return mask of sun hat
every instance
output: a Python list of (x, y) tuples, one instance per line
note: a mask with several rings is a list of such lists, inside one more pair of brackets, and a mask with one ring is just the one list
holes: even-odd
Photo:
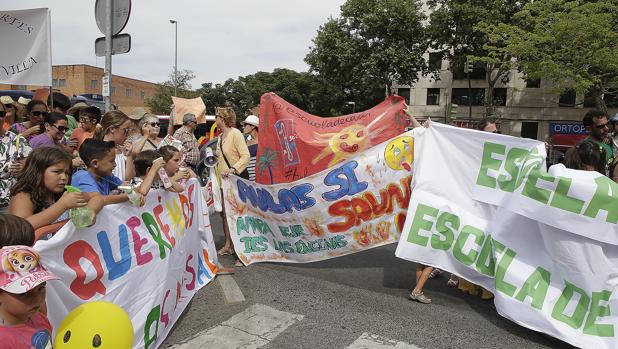
[(23, 105), (27, 105), (31, 100), (32, 99), (25, 98), (20, 96), (17, 102)]
[(140, 107), (135, 107), (132, 112), (128, 117), (133, 120), (138, 121), (142, 119), (147, 112), (144, 108)]
[(31, 247), (18, 245), (16, 246), (6, 246), (0, 250), (0, 261), (1, 265), (0, 272), (0, 289), (13, 294), (22, 294), (27, 292), (46, 281), (51, 280), (60, 279), (44, 267), (40, 262), (40, 255)]
[(13, 105), (17, 103), (11, 98), (13, 97), (7, 96), (1, 96), (0, 99), (0, 103), (5, 104), (3, 105), (13, 104)]
[(246, 119), (241, 123), (244, 124), (248, 124), (257, 127), (259, 127), (259, 118), (255, 115), (250, 115), (246, 117)]
[(76, 102), (72, 107), (68, 109), (67, 114), (70, 115), (75, 116), (78, 112), (87, 107), (89, 105), (83, 102)]

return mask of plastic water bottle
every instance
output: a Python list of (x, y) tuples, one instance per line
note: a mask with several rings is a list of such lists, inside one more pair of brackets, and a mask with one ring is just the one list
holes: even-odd
[(128, 197), (130, 202), (135, 206), (138, 207), (142, 205), (140, 196), (137, 192), (133, 186), (118, 186), (118, 189), (122, 190), (126, 193)]
[[(91, 226), (93, 224), (95, 215), (93, 210), (87, 206), (79, 207), (70, 209), (70, 218), (74, 225), (79, 228)], [(67, 185), (65, 188), (67, 192), (82, 192), (78, 188), (71, 186)]]

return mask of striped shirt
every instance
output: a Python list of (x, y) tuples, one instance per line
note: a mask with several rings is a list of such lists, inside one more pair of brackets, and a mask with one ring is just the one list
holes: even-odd
[(255, 181), (255, 173), (256, 157), (258, 144), (248, 145), (248, 147), (250, 155), (249, 164), (248, 162), (247, 168), (249, 175), (249, 180), (254, 181)]

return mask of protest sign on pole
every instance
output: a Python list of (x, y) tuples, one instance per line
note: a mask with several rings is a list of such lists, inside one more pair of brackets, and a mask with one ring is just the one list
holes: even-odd
[(172, 121), (174, 125), (182, 125), (182, 121), (183, 117), (186, 113), (190, 113), (195, 115), (197, 119), (198, 123), (206, 123), (206, 106), (203, 101), (201, 97), (197, 97), (192, 99), (189, 99), (172, 96), (173, 105), (174, 105), (175, 116)]
[(223, 181), (224, 201), (227, 220), (236, 253), (245, 264), (268, 261), (285, 262), (311, 262), (341, 256), (398, 241), (410, 197), (411, 166), (414, 160), (412, 153), (414, 141), (408, 132), (365, 151), (333, 167), (298, 181), (284, 184), (262, 185), (233, 176)]
[(140, 208), (134, 207), (127, 203), (106, 206), (96, 217), (96, 224), (88, 228), (76, 229), (72, 223), (68, 223), (50, 240), (37, 242), (35, 246), (48, 268), (62, 279), (47, 282), (47, 303), (50, 322), (55, 330), (66, 315), (82, 303), (102, 300), (111, 302), (123, 308), (130, 318), (135, 332), (134, 348), (156, 348), (161, 344), (196, 292), (214, 278), (217, 270), (216, 252), (208, 218), (200, 187), (196, 179), (188, 182), (185, 192), (179, 194), (158, 190), (151, 191), (147, 197), (145, 206)]
[(273, 93), (267, 93), (262, 96), (260, 106), (259, 144), (256, 162), (256, 182), (264, 184), (287, 183), (312, 175), (353, 157), (374, 146), (403, 133), (408, 123), (408, 117), (404, 110), (404, 98), (397, 96), (391, 96), (375, 107), (366, 111), (337, 117), (318, 117), (303, 111)]
[(46, 8), (8, 11), (0, 11), (0, 34), (4, 49), (0, 59), (0, 83), (8, 84), (48, 86), (52, 86), (51, 43), (51, 28), (50, 11)]
[(413, 190), (408, 216), (396, 252), (398, 257), (444, 269), (482, 286), (494, 293), (496, 309), (502, 315), (526, 327), (543, 332), (580, 347), (591, 348), (616, 348), (618, 343), (613, 332), (618, 320), (614, 313), (618, 307), (615, 276), (618, 271), (618, 226), (618, 185), (599, 173), (572, 170), (558, 164), (545, 171), (545, 147), (541, 142), (434, 124), (429, 128), (414, 132), (416, 144)]

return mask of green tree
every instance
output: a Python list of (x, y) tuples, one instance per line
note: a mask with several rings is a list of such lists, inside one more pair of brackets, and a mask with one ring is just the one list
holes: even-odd
[(331, 84), (342, 93), (346, 101), (355, 101), (357, 109), (368, 109), (383, 99), (385, 90), (391, 92), (395, 83), (410, 84), (417, 81), (419, 73), (425, 72), (426, 64), (423, 56), (428, 46), (422, 22), (426, 19), (421, 10), (420, 2), (416, 0), (348, 0), (341, 8), (341, 18), (331, 18), (319, 28), (317, 35), (313, 40), (313, 45), (305, 59), (312, 71), (317, 73), (327, 82)]
[(475, 67), (484, 69), (488, 88), (485, 97), (486, 115), (494, 113), (494, 89), (497, 82), (503, 78), (507, 78), (510, 71), (513, 67), (511, 56), (506, 52), (497, 52), (488, 50), (486, 46), (489, 42), (489, 36), (478, 27), (482, 25), (493, 26), (510, 22), (514, 14), (521, 10), (522, 6), (530, 0), (429, 0), (428, 5), (434, 9), (430, 16), (430, 24), (427, 29), (431, 42), (431, 48), (450, 60), (451, 71), (461, 71), (467, 60), (476, 63)]
[[(162, 83), (158, 84), (155, 94), (146, 100), (145, 105), (150, 108), (151, 112), (155, 114), (165, 115), (170, 114), (172, 102), (172, 97), (174, 94), (175, 79), (174, 81), (174, 72), (172, 71), (169, 76), (168, 80)], [(180, 70), (177, 75), (178, 89), (177, 88), (178, 97), (187, 98), (196, 98), (199, 94), (191, 90), (191, 86), (190, 82), (195, 78), (195, 74), (190, 70)]]
[(584, 1), (562, 0), (538, 0), (528, 4), (515, 16), (512, 24), (501, 24), (495, 27), (486, 26), (481, 29), (492, 39), (488, 49), (498, 55), (503, 54), (516, 57), (518, 67), (531, 78), (548, 78), (555, 86), (557, 90), (572, 89), (580, 93), (589, 93), (594, 100), (597, 108), (607, 113), (607, 107), (603, 95), (618, 94), (618, 2), (614, 0)]

